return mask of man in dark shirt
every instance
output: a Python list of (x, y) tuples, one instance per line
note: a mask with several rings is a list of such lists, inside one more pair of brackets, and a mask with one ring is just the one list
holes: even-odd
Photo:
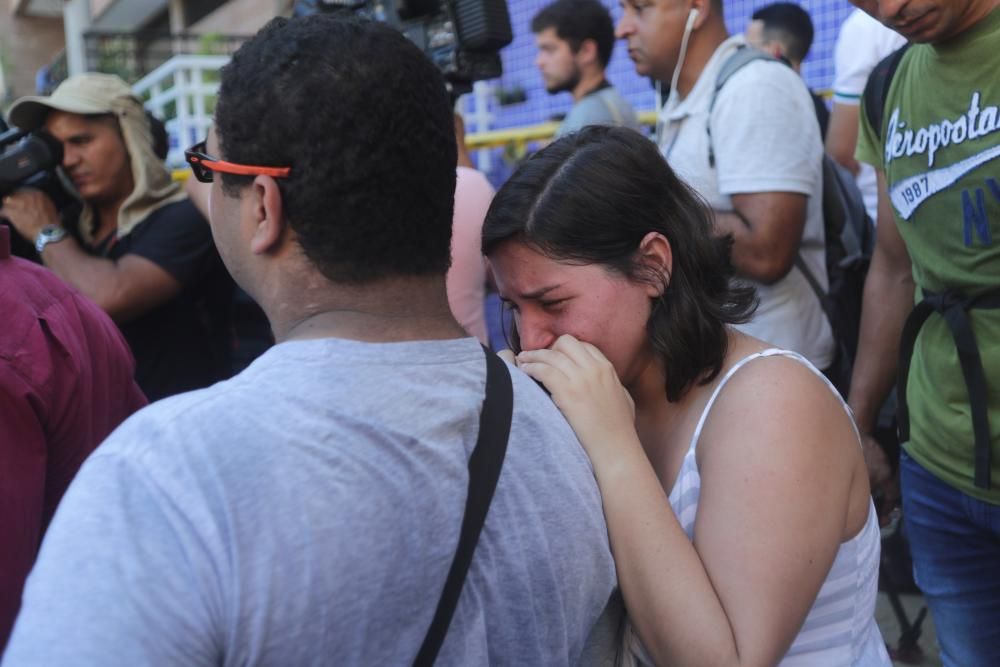
[(0, 332), (0, 552), (0, 650), (1, 654), (20, 604), (22, 586), (33, 563), (44, 532), (59, 501), (85, 458), (117, 425), (146, 402), (133, 377), (133, 361), (127, 345), (106, 314), (45, 269), (27, 261), (10, 256), (9, 230), (0, 224), (0, 312), (5, 320)]
[(86, 205), (82, 217), (63, 228), (53, 202), (39, 190), (22, 190), (4, 199), (1, 212), (25, 239), (34, 243), (43, 263), (106, 311), (121, 328), (136, 358), (136, 379), (150, 400), (209, 385), (229, 374), (228, 300), (232, 285), (216, 252), (209, 227), (155, 154), (153, 136), (143, 106), (121, 79), (111, 75), (89, 73), (69, 78), (48, 97), (20, 98), (9, 111), (12, 124), (24, 130), (44, 129), (64, 145), (63, 168)]

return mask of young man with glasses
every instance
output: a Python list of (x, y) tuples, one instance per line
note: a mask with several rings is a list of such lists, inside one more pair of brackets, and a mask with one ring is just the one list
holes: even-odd
[(20, 98), (10, 110), (10, 122), (22, 130), (45, 130), (63, 145), (63, 168), (86, 207), (79, 220), (66, 220), (42, 191), (23, 189), (3, 199), (1, 212), (25, 239), (34, 244), (42, 263), (105, 310), (120, 327), (136, 358), (136, 380), (150, 400), (205, 386), (229, 375), (228, 301), (233, 286), (219, 260), (208, 227), (154, 151), (154, 136), (143, 106), (120, 77), (89, 72), (66, 80), (50, 96)]
[[(240, 375), (212, 387), (159, 402), (134, 416), (93, 455), (66, 498), (41, 550), (4, 665), (412, 665), (432, 621), (459, 539), (469, 487), (469, 455), (476, 447), (489, 357), (452, 317), (446, 294), (457, 156), (451, 106), (441, 73), (405, 36), (383, 24), (327, 14), (274, 20), (238, 51), (223, 72), (213, 131), (187, 155), (197, 178), (211, 181), (210, 222), (221, 256), (238, 283), (262, 305), (278, 342)], [(542, 390), (520, 371), (507, 367), (514, 393), (508, 440), (495, 491), (437, 665), (568, 665), (580, 663), (590, 633), (616, 583), (596, 481), (574, 434)]]

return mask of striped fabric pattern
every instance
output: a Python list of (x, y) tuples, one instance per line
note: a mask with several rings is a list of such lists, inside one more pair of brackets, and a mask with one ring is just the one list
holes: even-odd
[[(863, 528), (855, 537), (841, 544), (832, 566), (802, 627), (780, 665), (784, 667), (817, 666), (885, 666), (892, 665), (874, 618), (880, 550), (880, 532), (874, 506), (870, 505), (868, 520)], [(778, 355), (793, 358), (804, 364), (820, 377), (836, 395), (836, 389), (803, 357), (793, 352), (776, 349), (770, 349), (745, 357), (732, 367), (719, 383), (702, 414), (669, 497), (671, 507), (689, 538), (693, 540), (701, 483), (695, 455), (697, 443), (709, 412), (722, 388), (739, 369), (754, 359)], [(649, 657), (643, 649), (634, 656), (639, 664), (651, 664)]]

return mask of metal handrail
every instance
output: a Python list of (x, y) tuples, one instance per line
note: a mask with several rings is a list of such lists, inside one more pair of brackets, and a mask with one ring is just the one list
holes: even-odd
[[(502, 147), (512, 145), (521, 148), (533, 141), (543, 141), (552, 138), (559, 126), (559, 122), (551, 121), (533, 125), (466, 134), (466, 144), (469, 150), (475, 150)], [(637, 113), (641, 124), (651, 127), (655, 125), (656, 119), (655, 111), (650, 110)]]
[(171, 140), (166, 163), (177, 168), (184, 164), (183, 150), (205, 136), (212, 121), (212, 110), (219, 88), (218, 80), (205, 81), (206, 74), (211, 74), (213, 79), (217, 78), (214, 74), (230, 60), (228, 56), (189, 55), (175, 56), (156, 68), (133, 85), (133, 90), (138, 96), (146, 98), (145, 105), (153, 114), (164, 120)]

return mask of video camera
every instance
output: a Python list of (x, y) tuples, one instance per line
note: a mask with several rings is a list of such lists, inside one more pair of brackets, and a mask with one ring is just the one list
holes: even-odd
[(513, 35), (506, 0), (297, 0), (292, 15), (302, 16), (320, 12), (349, 11), (393, 26), (418, 46), (442, 72), (453, 96), (471, 92), (474, 81), (498, 78), (502, 73), (500, 50), (512, 41)]
[(7, 195), (22, 187), (31, 187), (42, 189), (54, 173), (55, 168), (61, 164), (63, 156), (62, 143), (43, 131), (30, 133), (14, 128), (0, 134), (0, 198)]
[[(64, 220), (75, 220), (80, 210), (80, 201), (72, 194), (73, 190), (61, 168), (63, 157), (62, 143), (44, 131), (27, 132), (13, 127), (0, 134), (0, 197), (6, 196), (21, 188), (29, 187), (40, 190), (50, 197)], [(22, 240), (17, 234), (13, 234), (13, 254), (23, 257), (35, 257), (32, 245)], [(0, 219), (4, 216), (0, 207)]]

